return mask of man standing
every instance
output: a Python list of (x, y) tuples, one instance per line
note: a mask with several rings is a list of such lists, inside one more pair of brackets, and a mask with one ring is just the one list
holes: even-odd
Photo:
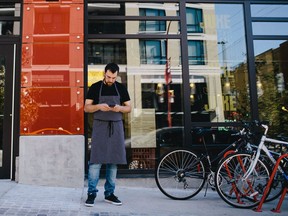
[(92, 207), (98, 191), (97, 186), (99, 180), (101, 165), (106, 164), (106, 181), (104, 186), (105, 192), (104, 190), (105, 201), (117, 205), (122, 205), (122, 202), (114, 195), (116, 175), (117, 173), (117, 164), (126, 164), (126, 153), (124, 139), (124, 129), (122, 119), (122, 114), (131, 112), (130, 97), (126, 87), (120, 83), (116, 81), (117, 76), (119, 72), (119, 66), (113, 62), (106, 65), (104, 73), (104, 79), (91, 85), (87, 94), (84, 107), (84, 111), (88, 113), (93, 113), (94, 117), (93, 124), (92, 139), (88, 175), (88, 196), (85, 205)]

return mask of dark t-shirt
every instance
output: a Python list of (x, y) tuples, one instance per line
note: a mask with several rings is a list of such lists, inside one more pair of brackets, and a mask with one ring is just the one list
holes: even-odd
[[(86, 99), (90, 99), (93, 100), (93, 104), (98, 104), (99, 102), (99, 95), (101, 84), (102, 83), (103, 83), (102, 87), (102, 96), (115, 96), (117, 95), (117, 91), (116, 90), (115, 85), (109, 86), (106, 85), (102, 82), (104, 81), (99, 81), (93, 84), (92, 84), (88, 91)], [(118, 91), (120, 95), (120, 100), (121, 104), (122, 104), (127, 101), (130, 101), (130, 97), (128, 92), (125, 86), (122, 84), (116, 81), (115, 84), (116, 84)]]

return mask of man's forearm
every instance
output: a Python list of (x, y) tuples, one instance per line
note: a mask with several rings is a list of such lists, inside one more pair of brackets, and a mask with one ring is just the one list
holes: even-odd
[(88, 113), (93, 113), (99, 110), (98, 105), (97, 107), (97, 103), (96, 105), (90, 104), (86, 104), (84, 107), (84, 111)]

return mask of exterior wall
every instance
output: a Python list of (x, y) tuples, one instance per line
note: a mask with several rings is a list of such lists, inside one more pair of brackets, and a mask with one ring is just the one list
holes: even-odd
[(20, 136), (19, 177), (19, 183), (27, 184), (51, 186), (74, 187), (80, 188), (84, 186), (84, 137), (77, 135), (60, 135), (56, 136)]
[(83, 0), (64, 0), (56, 1), (34, 0), (24, 0), (23, 9), (22, 56), (21, 87), (21, 95), (19, 159), (19, 183), (74, 187), (82, 187), (84, 179), (84, 151), (85, 147), (84, 132), (83, 92), (84, 88), (84, 47), (83, 42), (84, 30), (83, 26), (84, 9)]

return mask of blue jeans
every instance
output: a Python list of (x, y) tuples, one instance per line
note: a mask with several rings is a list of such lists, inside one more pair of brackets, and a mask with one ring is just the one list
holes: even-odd
[[(99, 180), (100, 174), (100, 170), (102, 166), (102, 164), (97, 164), (91, 163), (90, 165), (89, 163), (88, 178), (88, 194), (92, 194), (96, 196), (98, 191), (97, 186)], [(117, 165), (115, 164), (106, 164), (106, 181), (104, 187), (105, 191), (104, 192), (104, 196), (106, 197), (113, 193), (114, 193), (115, 187), (115, 183), (117, 171)]]

